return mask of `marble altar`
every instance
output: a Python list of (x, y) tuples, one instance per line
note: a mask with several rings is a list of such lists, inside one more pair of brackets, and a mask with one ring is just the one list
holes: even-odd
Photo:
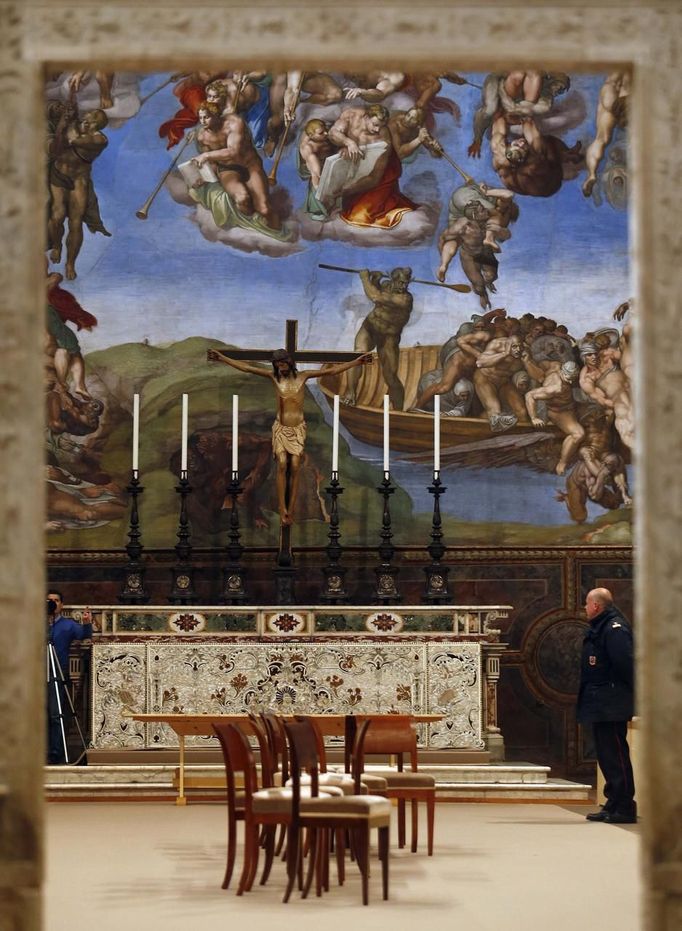
[[(500, 655), (505, 648), (494, 622), (511, 612), (511, 606), (423, 606), (392, 608), (371, 606), (226, 607), (124, 606), (91, 608), (99, 630), (93, 642), (91, 673), (92, 748), (97, 749), (148, 749), (177, 747), (177, 736), (165, 723), (133, 721), (131, 714), (237, 714), (269, 708), (286, 713), (400, 713), (440, 715), (440, 720), (418, 725), (420, 747), (429, 750), (488, 750), (494, 760), (504, 758), (503, 739), (497, 724), (497, 685)], [(211, 745), (213, 738), (198, 736), (188, 738), (187, 747)], [(81, 609), (72, 606), (70, 613), (77, 618)]]

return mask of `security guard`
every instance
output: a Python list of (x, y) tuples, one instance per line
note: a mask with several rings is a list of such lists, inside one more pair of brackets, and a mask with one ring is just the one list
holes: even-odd
[(603, 587), (588, 592), (585, 607), (590, 626), (583, 642), (581, 665), (581, 678), (577, 707), (577, 720), (584, 724), (592, 724), (598, 764), (604, 776), (606, 803), (600, 811), (588, 814), (586, 820), (620, 824), (635, 823), (637, 819), (634, 782), (627, 738), (627, 724), (634, 712), (634, 669), (632, 632), (621, 612), (614, 606), (611, 592)]

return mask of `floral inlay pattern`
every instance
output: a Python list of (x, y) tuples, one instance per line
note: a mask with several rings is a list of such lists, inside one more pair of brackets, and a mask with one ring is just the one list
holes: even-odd
[(273, 633), (286, 634), (302, 633), (306, 628), (306, 622), (303, 616), (294, 612), (281, 612), (271, 616), (267, 620), (267, 629)]
[(170, 630), (181, 633), (196, 633), (205, 629), (206, 624), (206, 620), (201, 614), (193, 612), (178, 612), (180, 613), (171, 614), (168, 619), (168, 625)]
[(376, 633), (396, 633), (403, 629), (404, 623), (401, 616), (392, 612), (378, 612), (368, 616), (366, 623), (367, 630)]
[(412, 698), (412, 691), (409, 685), (402, 684), (398, 684), (396, 688), (396, 700), (399, 702), (411, 702)]
[[(226, 642), (158, 640), (153, 644), (97, 643), (94, 647), (93, 719), (96, 723), (94, 746), (172, 747), (178, 743), (173, 731), (162, 723), (132, 724), (126, 715), (132, 712), (230, 714), (272, 709), (294, 713), (441, 713), (443, 720), (419, 727), (422, 746), (474, 748), (482, 747), (481, 728), (480, 645), (454, 642), (419, 643), (364, 638), (356, 641), (318, 640), (306, 644), (243, 640)], [(203, 746), (214, 738), (188, 737), (187, 746)]]

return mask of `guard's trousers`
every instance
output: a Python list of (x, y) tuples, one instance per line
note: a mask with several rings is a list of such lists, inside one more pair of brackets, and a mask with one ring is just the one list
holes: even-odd
[(636, 813), (634, 780), (627, 740), (627, 721), (616, 722), (594, 722), (593, 730), (598, 764), (604, 776), (605, 782), (604, 793), (607, 800), (605, 806), (607, 810), (629, 815)]

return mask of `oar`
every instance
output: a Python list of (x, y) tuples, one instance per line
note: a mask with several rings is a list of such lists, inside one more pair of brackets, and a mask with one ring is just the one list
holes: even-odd
[[(412, 278), (409, 283), (415, 283), (444, 288), (461, 293), (471, 293), (471, 286), (464, 284), (448, 284)], [(348, 273), (354, 273), (359, 274), (361, 269), (348, 268), (322, 263), (318, 263), (318, 267), (325, 269)], [(388, 278), (390, 276), (382, 272), (383, 275)]]

